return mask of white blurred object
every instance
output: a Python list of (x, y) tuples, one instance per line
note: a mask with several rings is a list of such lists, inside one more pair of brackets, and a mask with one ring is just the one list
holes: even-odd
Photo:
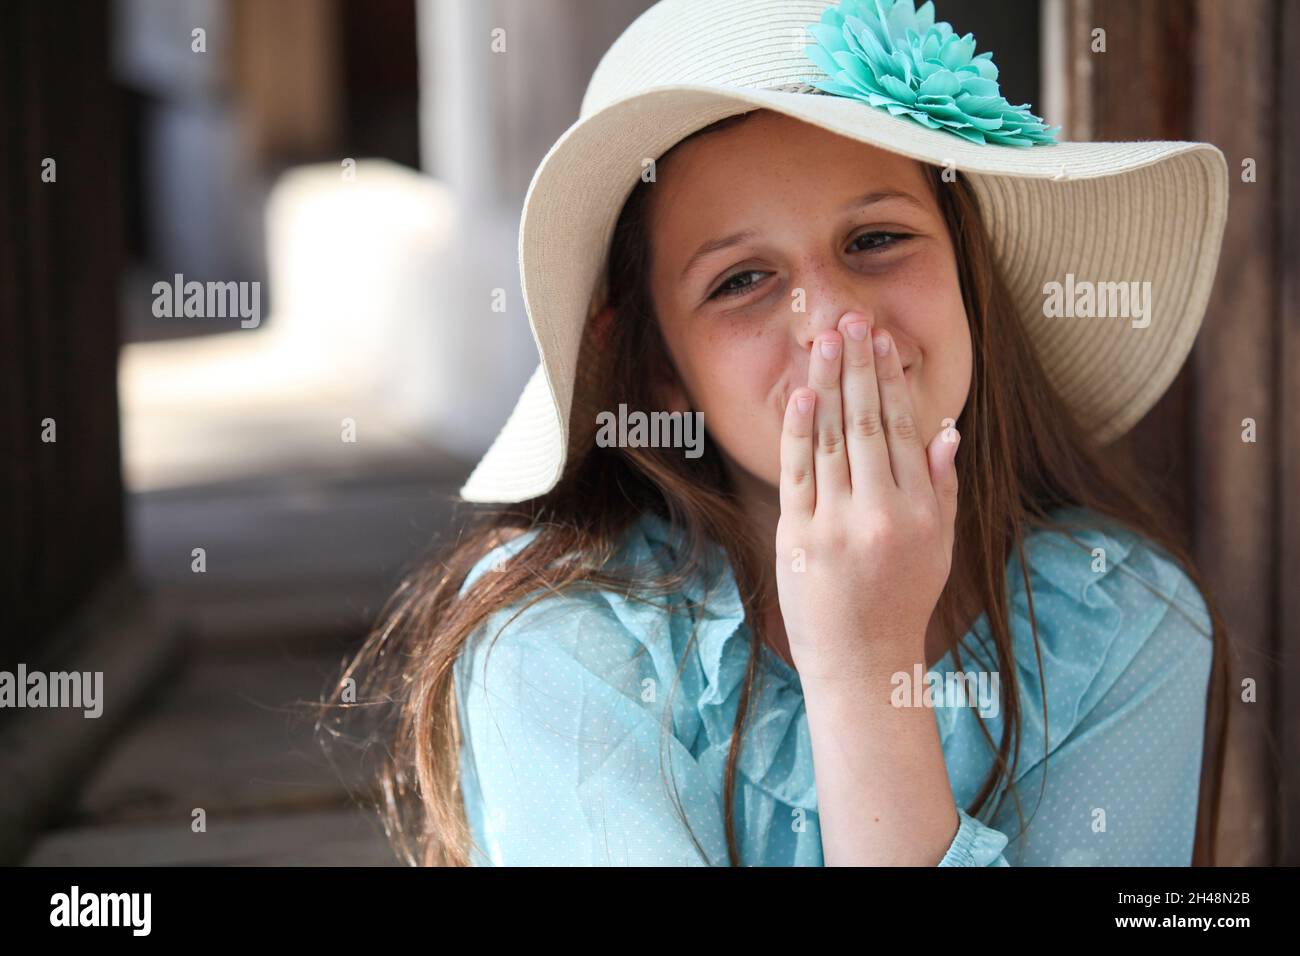
[(427, 317), (442, 277), (437, 274), (456, 233), (454, 201), (446, 188), (427, 177), (385, 161), (358, 162), (347, 180), (343, 164), (302, 167), (284, 174), (271, 191), (266, 210), (269, 270), (274, 317), (267, 332), (297, 351), (302, 373), (349, 391), (377, 391), (389, 398), (403, 377), (399, 365), (412, 361), (410, 336)]
[[(261, 326), (213, 336), (131, 344), (122, 348), (119, 372), (126, 481), (134, 491), (314, 466), (333, 470), (359, 467), (363, 460), (389, 459), (443, 451), (468, 462), (482, 453), (508, 414), (531, 367), (519, 360), (520, 345), (535, 366), (536, 354), (525, 322), (512, 329), (510, 313), (492, 312), (492, 289), (502, 287), (519, 312), (513, 224), (465, 224), (450, 189), (430, 177), (388, 161), (361, 160), (348, 180), (342, 164), (327, 163), (290, 170), (273, 187), (265, 210), (270, 281)], [(360, 439), (354, 445), (339, 441), (340, 421), (354, 418)], [(134, 292), (123, 308), (149, 308), (149, 300)], [(505, 258), (509, 269), (489, 265)]]
[[(269, 330), (299, 352), (296, 362), (320, 382), (373, 395), (392, 417), (401, 419), (434, 444), (465, 458), (481, 453), (517, 398), (519, 372), (500, 357), (522, 338), (533, 352), (526, 324), (511, 330), (509, 312), (492, 312), (493, 288), (503, 288), (507, 304), (514, 298), (514, 228), (466, 220), (450, 190), (435, 179), (386, 161), (358, 161), (353, 179), (345, 179), (342, 166), (320, 165), (287, 172), (273, 189), (267, 208), (268, 251), (274, 317)], [(497, 265), (504, 259), (509, 264), (508, 285)]]
[[(522, 298), (518, 269), (518, 223), (529, 176), (513, 177), (522, 129), (551, 113), (567, 114), (570, 108), (563, 100), (531, 95), (539, 83), (553, 90), (555, 70), (512, 73), (512, 57), (499, 56), (492, 51), (493, 32), (504, 22), (521, 23), (524, 5), (478, 0), (417, 0), (417, 32), (420, 72), (420, 133), (422, 169), (453, 190), (463, 216), (457, 242), (447, 252), (450, 261), (458, 263), (455, 282), (445, 285), (453, 311), (439, 311), (431, 326), (440, 339), (431, 346), (448, 355), (426, 394), (444, 447), (473, 462), (485, 452), (508, 417), (539, 361)], [(553, 48), (520, 43), (519, 50), (532, 49), (535, 67), (554, 65)], [(568, 36), (562, 20), (548, 20), (550, 36)], [(497, 289), (503, 297), (504, 312), (491, 311)], [(539, 35), (520, 30), (516, 37)]]

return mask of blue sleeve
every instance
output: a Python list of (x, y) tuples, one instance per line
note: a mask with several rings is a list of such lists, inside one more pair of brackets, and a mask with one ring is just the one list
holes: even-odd
[[(669, 687), (660, 682), (641, 643), (596, 595), (549, 595), (510, 620), (515, 608), (494, 612), (457, 661), (455, 677), (462, 735), (462, 780), (467, 816), (479, 850), (472, 861), (477, 865), (726, 865), (721, 804), (689, 749), (662, 723)], [(701, 845), (694, 843), (680, 816), (684, 814)], [(676, 781), (677, 800), (669, 783), (669, 774)]]
[(1207, 689), (1212, 660), (1211, 623), (1201, 595), (1178, 566), (1144, 548), (1120, 549), (1119, 560), (1175, 598), (1172, 605), (1115, 571), (1085, 587), (1073, 612), (1044, 623), (1047, 707), (1057, 722), (1050, 732), (1048, 758), (1044, 761), (1041, 713), (1036, 726), (1026, 708), (1043, 707), (1041, 687), (1022, 672), (1027, 698), (1021, 702), (1032, 729), (1023, 736), (1016, 788), (1024, 814), (1024, 833), (1011, 797), (987, 825), (959, 809), (961, 823), (941, 866), (1190, 866), (1198, 802)]
[(1002, 852), (1009, 839), (1000, 831), (984, 824), (958, 806), (959, 826), (953, 841), (938, 866), (1010, 866)]

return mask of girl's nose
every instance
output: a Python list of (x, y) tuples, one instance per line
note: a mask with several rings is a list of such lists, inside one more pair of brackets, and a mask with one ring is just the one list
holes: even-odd
[(838, 329), (844, 316), (850, 313), (857, 317), (869, 318), (871, 314), (868, 309), (860, 306), (839, 304), (833, 307), (814, 309), (810, 308), (807, 314), (798, 316), (801, 321), (796, 323), (797, 335), (800, 346), (805, 352), (812, 348), (817, 338), (827, 331)]
[(791, 304), (793, 312), (793, 328), (799, 345), (806, 353), (820, 334), (839, 327), (842, 317), (849, 312), (870, 315), (870, 303), (862, 301), (862, 287), (851, 277), (843, 277), (835, 264), (823, 264), (806, 270), (806, 282), (798, 291)]

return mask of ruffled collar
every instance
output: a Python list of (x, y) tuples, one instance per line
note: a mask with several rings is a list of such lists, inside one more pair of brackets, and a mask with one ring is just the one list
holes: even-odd
[[(711, 779), (721, 781), (753, 640), (733, 572), (722, 548), (715, 545), (711, 555), (716, 573), (710, 582), (707, 573), (697, 574), (685, 589), (685, 596), (696, 609), (693, 619), (703, 686), (695, 707), (707, 737), (707, 745), (697, 759), (711, 771)], [(737, 764), (738, 772), (754, 786), (790, 806), (816, 810), (816, 797), (803, 695), (797, 672), (765, 645), (760, 649), (766, 668), (755, 686), (750, 721)], [(638, 525), (651, 548), (665, 546), (679, 554), (684, 546), (681, 531), (650, 511), (644, 513)]]
[[(1053, 750), (1076, 723), (1084, 696), (1123, 626), (1123, 613), (1100, 582), (1134, 549), (1136, 538), (1125, 529), (1103, 527), (1098, 515), (1084, 508), (1060, 508), (1053, 516), (1084, 526), (1074, 533), (1087, 551), (1060, 535), (1036, 530), (1025, 536), (1025, 548), (1044, 665), (1040, 675), (1019, 555), (1013, 553), (1006, 568), (1013, 650), (1021, 692), (1022, 740), (1037, 742), (1044, 740), (1043, 710), (1046, 706), (1049, 750)], [(722, 548), (715, 548), (717, 572), (710, 589), (699, 576), (686, 588), (686, 595), (697, 608), (697, 642), (703, 685), (696, 707), (709, 741), (700, 762), (719, 770), (724, 766), (752, 642), (734, 574)], [(816, 797), (802, 687), (796, 671), (765, 645), (759, 649), (766, 666), (751, 709), (752, 719), (738, 763), (738, 771), (759, 789), (790, 806), (816, 810)], [(983, 612), (959, 642), (964, 667), (981, 666), (978, 661), (994, 661), (987, 617)], [(652, 512), (644, 512), (636, 526), (650, 551), (665, 546), (680, 554), (682, 532)], [(945, 748), (959, 720), (981, 720), (969, 707), (936, 707), (936, 723)], [(955, 670), (952, 649), (926, 672), (941, 676)], [(1093, 571), (1089, 551), (1104, 548), (1105, 569)], [(1043, 675), (1051, 675), (1051, 693), (1044, 691)]]

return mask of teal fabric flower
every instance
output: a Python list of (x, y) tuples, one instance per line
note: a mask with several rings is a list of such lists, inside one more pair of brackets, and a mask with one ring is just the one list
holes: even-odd
[(1054, 144), (1059, 127), (1050, 128), (1029, 110), (1029, 105), (1012, 106), (999, 92), (998, 73), (990, 51), (975, 55), (974, 35), (957, 36), (947, 22), (935, 22), (933, 3), (929, 0), (914, 10), (913, 0), (841, 0), (838, 7), (826, 8), (819, 22), (807, 28), (817, 42), (804, 48), (806, 55), (830, 77), (810, 85), (832, 94), (861, 99), (896, 116), (905, 116), (927, 127), (951, 132), (973, 142), (1023, 146)]

